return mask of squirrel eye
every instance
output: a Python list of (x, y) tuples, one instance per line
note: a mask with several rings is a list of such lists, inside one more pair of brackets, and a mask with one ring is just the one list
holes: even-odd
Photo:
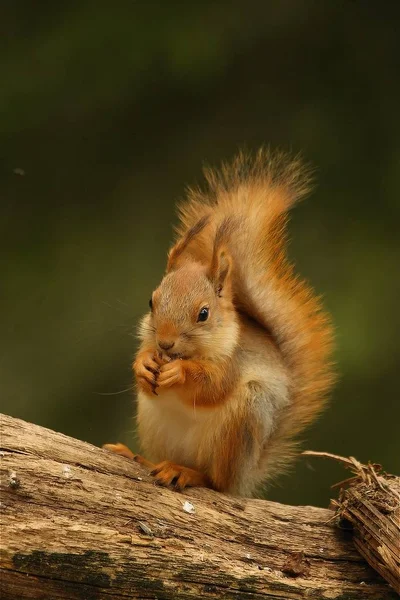
[(197, 321), (199, 322), (203, 322), (207, 320), (209, 315), (209, 309), (208, 307), (204, 307), (200, 310)]
[(149, 306), (151, 310), (153, 309), (153, 305), (152, 296), (149, 301)]

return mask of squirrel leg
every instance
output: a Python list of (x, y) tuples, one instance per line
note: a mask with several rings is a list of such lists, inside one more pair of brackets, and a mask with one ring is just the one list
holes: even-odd
[(159, 485), (166, 486), (173, 484), (176, 490), (181, 491), (187, 487), (205, 487), (212, 488), (211, 480), (204, 474), (199, 471), (184, 466), (178, 465), (170, 461), (163, 461), (154, 467), (151, 473), (155, 478), (155, 480)]
[(150, 474), (155, 476), (155, 481), (160, 485), (167, 486), (172, 483), (179, 492), (186, 487), (212, 487), (210, 479), (205, 475), (199, 471), (186, 467), (178, 465), (170, 461), (164, 461), (156, 465), (140, 455), (134, 453), (125, 445), (121, 443), (115, 444), (104, 444), (103, 448), (119, 455), (135, 461), (150, 470)]
[[(273, 423), (268, 411), (268, 394), (258, 383), (254, 381), (238, 388), (237, 393), (242, 401), (239, 413), (232, 412), (220, 431), (210, 458), (209, 474), (216, 490), (242, 496), (251, 496), (263, 477), (259, 470), (263, 448), (271, 432)], [(203, 461), (207, 459), (205, 455)]]
[(125, 445), (121, 443), (115, 444), (104, 444), (102, 447), (105, 449), (127, 458), (133, 460), (138, 463), (149, 469), (154, 469), (155, 465), (140, 455), (139, 454), (135, 454)]

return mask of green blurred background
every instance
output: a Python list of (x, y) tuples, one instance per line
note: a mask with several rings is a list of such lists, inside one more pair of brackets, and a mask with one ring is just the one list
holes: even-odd
[[(299, 151), (317, 167), (317, 189), (292, 215), (290, 252), (300, 271), (323, 295), (337, 327), (337, 364), (341, 376), (328, 411), (308, 433), (305, 447), (381, 462), (389, 471), (400, 472), (399, 336), (400, 100), (400, 3), (385, 2), (288, 0), (228, 1), (213, 2), (3, 2), (0, 9), (1, 221), (1, 281), (0, 410), (96, 444), (118, 440), (134, 446), (134, 427), (130, 364), (136, 348), (135, 326), (163, 272), (174, 221), (174, 202), (182, 196), (185, 185), (201, 181), (201, 165), (228, 159), (243, 145), (253, 150), (264, 144)], [(284, 502), (326, 505), (332, 493), (329, 485), (347, 476), (340, 467), (312, 459), (300, 459), (291, 474), (280, 479), (268, 496)]]

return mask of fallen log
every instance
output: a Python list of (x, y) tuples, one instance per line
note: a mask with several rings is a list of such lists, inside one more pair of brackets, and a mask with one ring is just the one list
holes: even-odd
[(398, 597), (380, 576), (373, 571), (355, 549), (349, 532), (336, 528), (332, 521), (333, 511), (312, 507), (293, 507), (262, 500), (244, 500), (202, 489), (179, 493), (155, 486), (150, 476), (137, 464), (89, 444), (3, 414), (0, 418), (1, 473), (1, 505), (0, 588), (2, 600), (48, 599), (53, 600), (108, 600), (134, 598), (184, 599), (217, 598), (256, 600), (305, 599), (387, 600)]

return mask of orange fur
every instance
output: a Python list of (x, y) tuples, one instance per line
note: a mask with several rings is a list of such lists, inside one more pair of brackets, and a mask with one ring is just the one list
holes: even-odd
[[(271, 332), (280, 350), (291, 375), (292, 401), (279, 417), (279, 423), (270, 439), (263, 457), (268, 478), (278, 472), (291, 460), (296, 449), (296, 436), (320, 414), (335, 380), (331, 359), (333, 344), (333, 331), (329, 316), (322, 309), (321, 303), (309, 286), (296, 275), (286, 256), (286, 241), (287, 211), (300, 199), (309, 192), (311, 185), (310, 169), (304, 166), (299, 158), (292, 159), (283, 153), (261, 149), (254, 158), (242, 153), (229, 165), (224, 165), (220, 172), (206, 170), (207, 190), (189, 190), (189, 201), (180, 207), (181, 223), (178, 234), (200, 217), (212, 211), (216, 226), (225, 219), (236, 219), (237, 227), (231, 233), (232, 247), (237, 250), (233, 255), (236, 268), (234, 285), (236, 306)], [(211, 246), (211, 239), (199, 239), (199, 246), (206, 248)], [(210, 255), (203, 254), (203, 260), (210, 260)], [(253, 290), (257, 290), (259, 300)]]
[[(163, 365), (160, 370), (160, 375), (157, 382), (160, 389), (174, 385), (176, 392), (183, 402), (191, 406), (194, 404), (197, 408), (204, 407), (211, 407), (224, 402), (237, 380), (238, 374), (234, 372), (234, 364), (232, 361), (214, 362), (203, 360), (179, 360), (179, 359)], [(177, 373), (177, 379), (170, 379), (170, 373)], [(167, 374), (168, 379), (164, 378)]]
[(138, 354), (133, 365), (133, 369), (135, 373), (138, 386), (146, 393), (156, 393), (157, 377), (160, 371), (160, 366), (157, 360), (157, 356), (154, 352), (154, 350), (142, 349)]
[(103, 447), (105, 449), (116, 454), (135, 461), (143, 466), (148, 469), (154, 469), (155, 465), (143, 457), (137, 454), (134, 454), (126, 445), (119, 443), (115, 444), (104, 444)]
[[(164, 485), (179, 476), (180, 485), (208, 485), (216, 489), (242, 495), (253, 495), (258, 486), (281, 470), (293, 457), (298, 433), (321, 413), (334, 379), (331, 366), (332, 330), (329, 319), (309, 286), (297, 277), (285, 254), (287, 210), (309, 190), (309, 172), (297, 158), (291, 159), (283, 154), (261, 150), (254, 158), (241, 153), (231, 165), (224, 165), (219, 172), (207, 170), (207, 189), (189, 191), (187, 202), (181, 206), (177, 243), (170, 252), (167, 273), (153, 296), (153, 310), (143, 320), (141, 326), (142, 345), (134, 365), (139, 387), (138, 419), (139, 433), (143, 447), (155, 462), (167, 461), (160, 471)], [(185, 469), (197, 473), (189, 476)]]
[(160, 485), (167, 486), (173, 483), (175, 488), (180, 491), (187, 487), (213, 487), (212, 483), (208, 477), (199, 471), (182, 466), (169, 461), (164, 461), (152, 469), (151, 474), (155, 476), (156, 482)]

